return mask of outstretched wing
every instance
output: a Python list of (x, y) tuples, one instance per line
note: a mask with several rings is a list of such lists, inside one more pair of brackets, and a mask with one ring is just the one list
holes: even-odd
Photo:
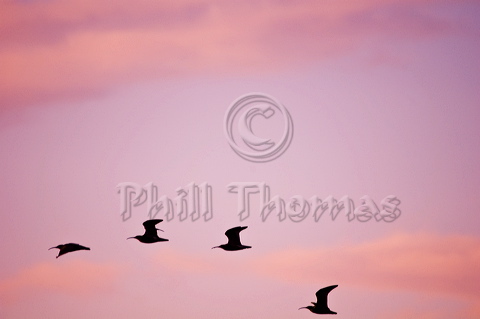
[(68, 243), (63, 245), (58, 245), (61, 246), (60, 249), (60, 250), (56, 258), (57, 258), (67, 253), (76, 251), (81, 250), (90, 250), (90, 248), (85, 246), (80, 245), (76, 243)]
[(225, 234), (228, 238), (228, 245), (241, 245), (239, 232), (240, 233), (243, 230), (247, 228), (249, 226), (240, 226), (229, 229), (225, 233)]
[(69, 243), (65, 245), (70, 251), (83, 250), (90, 250), (90, 248), (81, 245), (76, 243)]
[(327, 304), (328, 295), (330, 291), (339, 286), (337, 285), (333, 285), (321, 289), (316, 292), (317, 304), (316, 306), (322, 309), (326, 309), (326, 310), (330, 311)]
[(163, 221), (162, 219), (152, 219), (144, 222), (143, 225), (145, 229), (145, 235), (151, 236), (153, 235), (154, 237), (157, 233), (157, 230), (155, 226), (159, 223)]

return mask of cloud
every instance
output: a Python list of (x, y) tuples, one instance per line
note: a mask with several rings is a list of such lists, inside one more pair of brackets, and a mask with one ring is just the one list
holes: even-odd
[(320, 247), (311, 250), (299, 249), (293, 249), (273, 253), (255, 262), (254, 267), (260, 273), (283, 281), (312, 283), (310, 282), (333, 282), (364, 287), (368, 289), (399, 290), (432, 294), (438, 294), (470, 299), (475, 298), (480, 290), (480, 238), (465, 236), (446, 236), (431, 234), (398, 234), (389, 237), (370, 242), (345, 246), (331, 247)]
[(200, 274), (211, 273), (215, 271), (216, 267), (213, 261), (195, 254), (191, 253), (188, 254), (179, 252), (172, 249), (167, 248), (162, 251), (161, 254), (154, 255), (153, 258), (156, 264), (170, 271), (185, 273), (196, 274)]
[(480, 318), (480, 302), (476, 301), (478, 302), (474, 303), (462, 313), (457, 316), (457, 317), (462, 318), (472, 319), (476, 319)]
[(404, 309), (404, 310), (393, 312), (389, 312), (383, 313), (375, 318), (381, 319), (385, 318), (394, 319), (414, 318), (419, 319), (438, 319), (443, 318), (443, 314), (444, 315), (441, 311), (437, 310), (438, 311), (427, 310), (427, 311), (415, 309)]
[(456, 318), (460, 313), (453, 311), (449, 312), (447, 317), (443, 310), (431, 310), (409, 309), (404, 309), (399, 311), (384, 312), (374, 318), (382, 319), (386, 318), (393, 319), (416, 318), (414, 319), (433, 319), (452, 318)]
[(23, 298), (27, 295), (34, 294), (40, 291), (63, 293), (79, 296), (85, 296), (107, 291), (113, 287), (115, 282), (123, 272), (123, 268), (115, 264), (103, 263), (94, 263), (76, 260), (63, 263), (43, 263), (35, 264), (18, 272), (18, 273), (10, 277), (0, 280), (0, 299), (7, 303), (14, 303), (21, 297)]
[(61, 99), (76, 99), (105, 92), (115, 87), (139, 81), (203, 73), (230, 72), (245, 73), (260, 72), (309, 63), (350, 51), (365, 41), (366, 37), (401, 38), (428, 36), (445, 32), (451, 29), (452, 24), (421, 9), (431, 2), (424, 0), (399, 1), (395, 0), (384, 1), (366, 0), (348, 3), (333, 1), (244, 1), (240, 2), (183, 0), (175, 2), (144, 0), (133, 3), (123, 0), (113, 4), (105, 1), (77, 0), (66, 2), (54, 0), (23, 2), (5, 1), (0, 4), (0, 109)]
[(458, 307), (450, 308), (437, 305), (435, 310), (430, 307), (415, 308), (410, 306), (409, 308), (405, 307), (404, 309), (399, 310), (385, 311), (378, 314), (375, 318), (382, 319), (386, 318), (393, 319), (415, 318), (418, 319), (440, 319), (453, 318), (472, 319), (476, 319), (480, 318), (480, 302), (471, 300), (465, 307)]
[(247, 275), (255, 274), (249, 267), (252, 256), (246, 256), (240, 253), (226, 253), (222, 251), (216, 251), (214, 250), (202, 253), (183, 252), (169, 248), (165, 248), (162, 252), (153, 256), (153, 260), (155, 264), (155, 268), (160, 267), (170, 272), (178, 274), (201, 275), (233, 275), (237, 276), (241, 273)]
[(184, 252), (167, 248), (153, 256), (155, 272), (161, 269), (176, 278), (190, 276), (213, 276), (218, 279), (224, 276), (243, 276), (250, 279), (254, 278), (274, 280), (294, 285), (317, 283), (321, 285), (338, 284), (342, 286), (362, 287), (363, 290), (392, 291), (425, 294), (430, 298), (441, 300), (453, 298), (462, 306), (452, 308), (446, 307), (438, 309), (431, 305), (404, 307), (379, 313), (375, 318), (417, 318), (428, 319), (461, 318), (471, 319), (478, 318), (479, 310), (477, 298), (480, 287), (480, 238), (471, 236), (453, 235), (448, 236), (429, 233), (399, 233), (390, 236), (367, 242), (348, 245), (325, 246), (309, 249), (291, 249), (274, 252), (263, 256), (259, 255), (232, 254), (221, 252), (217, 254)]

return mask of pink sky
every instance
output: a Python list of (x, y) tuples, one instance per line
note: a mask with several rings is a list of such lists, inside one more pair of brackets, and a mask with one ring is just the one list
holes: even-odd
[[(351, 1), (158, 1), (117, 1), (115, 5), (102, 1), (3, 1), (0, 5), (0, 169), (2, 210), (0, 228), (5, 243), (0, 248), (0, 318), (310, 318), (316, 315), (298, 308), (309, 304), (320, 287), (339, 284), (330, 295), (330, 308), (338, 313), (337, 318), (479, 318), (480, 246), (478, 209), (480, 130), (479, 1), (373, 0)], [(357, 207), (365, 194), (379, 204), (388, 194), (399, 197), (402, 215), (392, 223), (348, 221), (342, 213), (334, 221), (326, 214), (316, 223), (311, 215), (301, 222), (281, 221), (273, 214), (263, 223), (258, 210), (259, 196), (253, 194), (251, 216), (240, 222), (236, 195), (228, 192), (227, 185), (233, 182), (266, 182), (273, 193), (288, 201), (292, 196), (351, 197)], [(249, 92), (263, 92), (276, 98), (289, 110), (295, 127), (291, 145), (281, 157), (268, 163), (250, 163), (233, 152), (223, 133), (223, 118), (233, 100)], [(206, 181), (213, 189), (213, 218), (209, 221), (174, 220), (160, 224), (170, 242), (146, 245), (125, 238), (143, 233), (141, 223), (148, 218), (145, 206), (136, 207), (131, 218), (122, 222), (117, 184), (125, 182), (156, 183), (160, 194), (174, 198), (177, 188)], [(226, 242), (225, 229), (241, 225), (250, 226), (242, 234), (242, 241), (254, 248), (237, 253), (210, 248)], [(46, 249), (66, 242), (76, 242), (92, 248), (55, 258), (57, 253)], [(260, 137), (269, 133), (264, 120), (255, 118), (253, 129)]]

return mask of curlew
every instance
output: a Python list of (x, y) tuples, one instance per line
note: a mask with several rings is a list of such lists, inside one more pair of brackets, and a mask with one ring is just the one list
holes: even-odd
[(309, 306), (298, 308), (300, 309), (304, 309), (302, 308), (309, 309), (312, 313), (319, 314), (337, 314), (337, 313), (330, 310), (327, 305), (327, 298), (330, 291), (339, 286), (337, 285), (333, 285), (321, 289), (316, 292), (317, 303), (313, 302), (312, 301), (313, 306)]
[(239, 233), (243, 230), (247, 228), (247, 226), (240, 226), (229, 229), (225, 233), (225, 234), (228, 238), (228, 243), (213, 247), (211, 248), (222, 248), (223, 250), (230, 251), (234, 251), (241, 250), (249, 248), (251, 248), (251, 246), (246, 246), (242, 244), (241, 243), (240, 239), (240, 235)]
[(59, 250), (59, 252), (57, 256), (55, 257), (57, 258), (67, 253), (79, 250), (90, 250), (90, 248), (74, 243), (66, 243), (68, 244), (63, 244), (53, 247), (49, 248), (49, 250), (51, 249), (58, 248)]
[(157, 224), (163, 221), (162, 219), (152, 219), (144, 222), (143, 225), (145, 229), (145, 233), (143, 235), (139, 235), (132, 237), (126, 238), (129, 239), (134, 238), (143, 243), (152, 243), (164, 241), (170, 241), (167, 239), (165, 239), (158, 236), (157, 231), (157, 230), (161, 230), (156, 228), (156, 224)]

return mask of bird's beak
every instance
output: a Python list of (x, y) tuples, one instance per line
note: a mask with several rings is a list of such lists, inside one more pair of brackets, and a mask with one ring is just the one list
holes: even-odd
[(127, 240), (130, 239), (134, 238), (136, 237), (128, 237)]
[(58, 247), (52, 247), (47, 250), (50, 250)]
[(219, 248), (219, 246), (214, 246), (216, 247), (212, 247), (212, 249), (217, 248)]
[(156, 228), (158, 230), (164, 232), (163, 230)]
[(303, 309), (307, 309), (307, 307), (301, 307), (297, 310)]

